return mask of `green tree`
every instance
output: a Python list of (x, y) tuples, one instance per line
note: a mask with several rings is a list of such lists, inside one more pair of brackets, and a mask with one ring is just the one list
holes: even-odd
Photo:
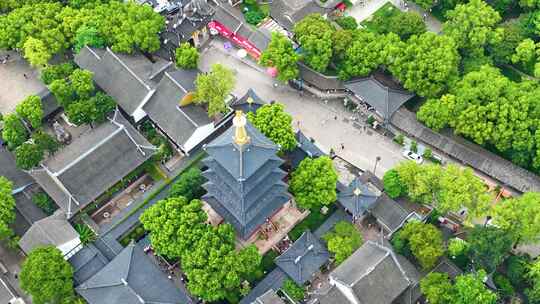
[(347, 30), (353, 30), (357, 29), (358, 25), (358, 24), (355, 18), (351, 16), (344, 16), (337, 19), (336, 18), (336, 22), (342, 29)]
[(46, 65), (52, 56), (52, 55), (47, 48), (46, 44), (42, 40), (30, 37), (24, 42), (23, 49), (24, 55), (30, 64), (35, 67), (42, 66)]
[(202, 175), (200, 169), (194, 167), (182, 173), (178, 179), (171, 187), (169, 194), (170, 197), (176, 197), (181, 196), (185, 197), (188, 201), (200, 198), (205, 193), (205, 189), (202, 186), (206, 180)]
[(425, 296), (429, 303), (434, 304), (451, 304), (453, 299), (452, 290), (453, 287), (447, 273), (431, 272), (421, 279), (420, 283), (420, 287), (422, 292)]
[(471, 232), (468, 239), (469, 247), (468, 253), (471, 260), (482, 269), (483, 269), (490, 273), (494, 271), (503, 261), (512, 248), (512, 238), (507, 232), (499, 228), (487, 226), (485, 227), (479, 226), (475, 226)]
[(492, 43), (488, 45), (488, 51), (492, 56), (495, 63), (500, 64), (507, 64), (511, 63), (511, 58), (520, 42), (524, 40), (526, 36), (522, 28), (520, 27), (518, 22), (505, 22), (499, 27), (499, 31), (501, 35), (501, 40), (496, 43)]
[(402, 12), (395, 8), (391, 10), (388, 10), (386, 14), (374, 15), (373, 19), (370, 22), (371, 26), (380, 34), (396, 33), (402, 40), (407, 40), (413, 35), (420, 35), (426, 32), (427, 30), (426, 26), (421, 16), (415, 12)]
[(289, 185), (289, 189), (294, 196), (297, 203), (304, 209), (315, 209), (324, 205), (328, 205), (334, 202), (337, 198), (336, 192), (337, 174), (333, 166), (331, 159), (326, 156), (322, 156), (314, 159), (310, 158), (306, 158), (301, 162), (296, 170), (292, 173)]
[(386, 171), (383, 177), (384, 190), (388, 195), (390, 197), (394, 199), (407, 194), (407, 189), (405, 185), (401, 181), (398, 172), (394, 169)]
[(115, 109), (117, 105), (113, 98), (106, 94), (102, 92), (97, 92), (96, 95), (90, 98), (89, 102), (93, 103), (95, 109), (92, 117), (92, 121), (100, 123), (106, 121), (107, 115)]
[(291, 279), (287, 278), (283, 283), (282, 290), (295, 301), (302, 301), (305, 297), (305, 289), (297, 284)]
[(292, 116), (284, 111), (284, 105), (280, 103), (274, 103), (272, 104), (267, 104), (257, 109), (256, 114), (248, 113), (249, 120), (267, 137), (280, 146), (281, 151), (293, 151), (296, 147), (297, 143), (292, 126)]
[(363, 241), (361, 236), (359, 232), (354, 225), (349, 222), (344, 221), (340, 221), (335, 225), (333, 230), (325, 234), (323, 238), (327, 243), (328, 250), (334, 254), (336, 264), (340, 264), (348, 258), (355, 251), (360, 247)]
[(172, 258), (180, 257), (193, 246), (207, 229), (205, 222), (207, 219), (206, 213), (202, 210), (202, 202), (198, 200), (189, 201), (184, 197), (179, 196), (161, 200), (149, 208), (141, 215), (140, 220), (143, 225), (144, 229), (150, 232), (150, 238), (152, 245), (159, 254)]
[(413, 1), (425, 10), (427, 10), (433, 7), (435, 4), (434, 0), (415, 0)]
[(513, 63), (521, 63), (527, 65), (536, 60), (536, 44), (532, 39), (528, 38), (520, 42), (515, 49), (515, 53), (512, 55), (511, 59)]
[(8, 114), (3, 117), (3, 124), (4, 124), (2, 132), (2, 136), (3, 140), (7, 142), (9, 149), (14, 149), (19, 146), (27, 140), (28, 136), (26, 129), (23, 124), (19, 117), (15, 114)]
[(25, 170), (29, 170), (39, 165), (39, 163), (44, 159), (44, 153), (43, 149), (39, 146), (33, 143), (26, 142), (21, 145), (17, 147), (15, 151), (16, 163), (17, 167)]
[(525, 276), (531, 285), (531, 287), (526, 290), (525, 293), (528, 299), (532, 303), (538, 303), (540, 300), (540, 261), (537, 261), (529, 265), (527, 272)]
[(271, 40), (267, 48), (263, 52), (259, 60), (262, 65), (266, 67), (275, 67), (278, 71), (277, 79), (283, 82), (298, 78), (299, 72), (297, 63), (300, 57), (295, 51), (290, 40), (282, 34), (277, 32), (273, 32)]
[(26, 98), (20, 103), (16, 107), (16, 113), (21, 117), (27, 121), (34, 129), (39, 128), (41, 125), (44, 113), (43, 112), (41, 100), (39, 96), (31, 95)]
[(66, 300), (74, 298), (73, 281), (73, 270), (70, 264), (64, 258), (60, 250), (52, 246), (39, 247), (31, 251), (27, 258), (23, 263), (20, 275), (20, 280), (21, 288), (32, 296), (33, 303), (40, 304), (49, 304), (66, 303)]
[(226, 298), (232, 294), (238, 294), (246, 277), (253, 273), (260, 267), (261, 257), (254, 244), (237, 251), (235, 249), (235, 235), (232, 226), (228, 224), (223, 224), (216, 227), (209, 226), (206, 232), (198, 239), (196, 243), (190, 244), (190, 250), (187, 250), (182, 256), (182, 267), (188, 279), (187, 287), (192, 294), (201, 298), (205, 301), (211, 302)]
[(75, 92), (72, 86), (64, 79), (57, 79), (52, 81), (49, 87), (50, 90), (57, 100), (62, 107), (66, 108), (74, 101), (75, 97)]
[(225, 100), (235, 86), (235, 78), (232, 71), (220, 64), (213, 64), (210, 72), (205, 74), (199, 74), (195, 82), (196, 87), (196, 91), (194, 95), (194, 101), (199, 104), (208, 103), (208, 109), (207, 111), (210, 118), (220, 113), (224, 113), (226, 111), (227, 107)]
[(70, 122), (78, 126), (86, 124), (90, 124), (93, 122), (93, 118), (97, 115), (96, 111), (95, 104), (88, 100), (82, 100), (70, 104), (66, 110), (66, 113)]
[(419, 261), (420, 265), (426, 270), (433, 268), (436, 264), (438, 260), (444, 253), (444, 247), (442, 238), (442, 234), (435, 226), (416, 221), (410, 221), (398, 233), (400, 238), (407, 241), (410, 249), (415, 258)]
[(95, 89), (93, 81), (93, 73), (88, 70), (79, 69), (75, 69), (69, 77), (70, 83), (75, 93), (79, 98), (83, 99), (87, 99), (91, 96)]
[(412, 161), (406, 161), (395, 167), (401, 182), (407, 190), (407, 194), (413, 201), (425, 204), (433, 204), (436, 196), (440, 189), (440, 185), (439, 181), (442, 175), (442, 170), (440, 166), (436, 165), (420, 165)]
[(199, 54), (196, 48), (190, 45), (190, 44), (186, 42), (181, 44), (175, 51), (176, 57), (176, 66), (180, 68), (187, 69), (193, 69), (197, 68), (198, 58), (199, 60)]
[(336, 29), (325, 19), (319, 14), (315, 13), (306, 16), (306, 17), (296, 24), (293, 31), (296, 39), (301, 46), (305, 62), (313, 69), (320, 72), (325, 72), (329, 64), (332, 57), (332, 37)]
[(425, 97), (434, 97), (439, 96), (447, 90), (455, 81), (458, 75), (458, 66), (460, 58), (453, 40), (447, 36), (443, 35), (437, 35), (431, 32), (427, 32), (419, 36), (413, 35), (407, 42), (405, 47), (390, 63), (389, 69), (394, 76), (398, 78), (406, 89), (416, 92), (419, 95)]
[(50, 154), (54, 154), (59, 149), (60, 145), (56, 139), (47, 133), (41, 130), (36, 130), (31, 136), (31, 137), (33, 141), (41, 150), (49, 152)]
[(540, 210), (540, 193), (534, 192), (527, 192), (520, 197), (514, 198), (504, 201), (504, 203), (495, 205), (493, 209), (493, 223), (502, 229), (510, 232), (513, 236), (515, 241), (524, 244), (536, 242), (540, 234), (540, 219), (538, 216), (538, 210)]
[(50, 85), (54, 80), (61, 79), (66, 79), (72, 73), (75, 68), (72, 63), (68, 62), (63, 64), (53, 65), (49, 65), (41, 70), (41, 79), (46, 85)]
[(452, 10), (446, 13), (447, 20), (443, 25), (443, 33), (454, 39), (459, 49), (465, 49), (469, 52), (475, 53), (483, 53), (483, 49), (486, 44), (499, 38), (495, 30), (495, 26), (501, 19), (498, 12), (481, 0), (472, 0), (465, 4), (459, 4)]
[(12, 194), (13, 188), (13, 183), (3, 176), (0, 176), (0, 239), (3, 240), (12, 237), (14, 234), (11, 228), (11, 224), (14, 222), (16, 217), (15, 212), (15, 200)]
[(454, 290), (454, 297), (451, 303), (458, 304), (468, 304), (472, 303), (483, 304), (495, 304), (497, 300), (497, 294), (487, 289), (483, 282), (486, 275), (485, 271), (481, 270), (477, 272), (461, 275), (456, 278), (453, 290)]
[(99, 32), (95, 27), (87, 26), (81, 26), (76, 32), (76, 35), (74, 39), (74, 46), (73, 46), (75, 53), (79, 53), (80, 50), (85, 46), (95, 47), (98, 48), (102, 48), (106, 46), (106, 42)]

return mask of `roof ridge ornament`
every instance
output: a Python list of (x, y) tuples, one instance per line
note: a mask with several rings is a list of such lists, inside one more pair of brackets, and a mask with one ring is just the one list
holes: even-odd
[(241, 147), (250, 142), (250, 138), (248, 135), (245, 127), (247, 123), (247, 120), (245, 116), (241, 110), (237, 110), (234, 118), (233, 119), (233, 126), (235, 127), (234, 142), (240, 147)]

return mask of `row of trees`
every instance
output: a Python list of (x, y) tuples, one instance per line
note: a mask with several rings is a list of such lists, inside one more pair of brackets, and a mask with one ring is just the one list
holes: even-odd
[(52, 56), (61, 52), (76, 44), (79, 50), (83, 44), (89, 44), (95, 46), (111, 46), (113, 51), (131, 53), (136, 49), (152, 52), (160, 48), (160, 43), (158, 34), (164, 28), (164, 18), (154, 12), (150, 6), (120, 1), (88, 1), (85, 6), (80, 0), (69, 1), (69, 6), (64, 6), (62, 2), (25, 0), (16, 5), (7, 4), (5, 10), (15, 8), (5, 15), (0, 15), (0, 48), (21, 50), (28, 61), (35, 66), (41, 66), (46, 64)]

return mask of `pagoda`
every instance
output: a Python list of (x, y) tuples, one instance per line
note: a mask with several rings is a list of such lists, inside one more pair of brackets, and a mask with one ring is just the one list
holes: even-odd
[(287, 191), (287, 184), (282, 181), (287, 174), (279, 167), (284, 161), (276, 155), (280, 147), (267, 138), (248, 122), (242, 111), (236, 111), (232, 127), (203, 148), (209, 156), (203, 161), (208, 168), (203, 174), (208, 181), (203, 186), (208, 192), (203, 198), (216, 212), (235, 228), (239, 236), (245, 240), (255, 233), (261, 225), (268, 221), (276, 213), (291, 199)]

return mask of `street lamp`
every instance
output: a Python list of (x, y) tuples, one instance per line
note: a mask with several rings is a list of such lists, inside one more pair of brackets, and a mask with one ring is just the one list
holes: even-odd
[(381, 159), (381, 158), (382, 157), (378, 156), (377, 155), (374, 167), (373, 173), (375, 176), (376, 169), (378, 164)]

